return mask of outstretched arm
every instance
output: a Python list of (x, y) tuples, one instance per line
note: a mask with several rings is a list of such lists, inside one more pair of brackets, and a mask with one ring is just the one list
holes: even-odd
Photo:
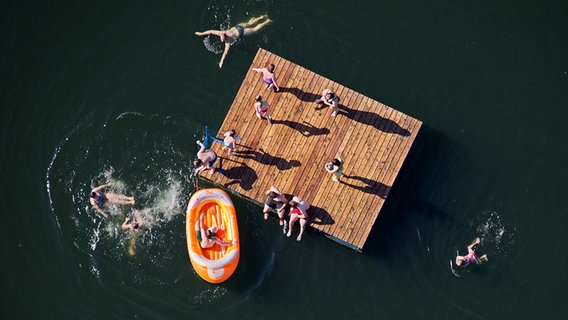
[(218, 244), (223, 246), (224, 245), (232, 245), (237, 243), (237, 240), (229, 241), (222, 241), (219, 239), (215, 237), (215, 238), (211, 239)]
[(110, 181), (109, 183), (107, 183), (103, 185), (97, 187), (92, 190), (92, 192), (96, 192), (104, 188), (111, 186), (111, 185)]
[(219, 63), (219, 68), (222, 68), (223, 63), (228, 53), (230, 48), (230, 44), (229, 43), (225, 43), (225, 48), (221, 59)]
[(129, 227), (128, 223), (130, 220), (129, 216), (128, 218), (127, 216), (121, 226), (122, 229), (129, 229)]
[(212, 34), (219, 36), (220, 36), (221, 32), (220, 30), (208, 30), (201, 32), (197, 31), (194, 33), (198, 36), (203, 36), (207, 35)]
[(107, 214), (95, 203), (93, 203), (93, 208), (105, 218), (108, 218), (108, 214)]

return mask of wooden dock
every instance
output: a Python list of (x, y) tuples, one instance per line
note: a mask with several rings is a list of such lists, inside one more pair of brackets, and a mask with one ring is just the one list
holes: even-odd
[[(219, 142), (210, 147), (222, 158), (215, 166), (221, 165), (224, 175), (207, 171), (200, 173), (203, 177), (259, 204), (266, 200), (266, 192), (272, 184), (289, 197), (296, 195), (306, 200), (311, 206), (311, 219), (310, 226), (332, 239), (357, 251), (361, 251), (421, 126), (422, 122), (267, 51), (260, 48), (218, 132), (222, 133), (235, 128), (241, 146), (236, 156), (228, 156)], [(332, 88), (340, 98), (340, 114), (331, 118), (331, 109), (313, 103), (326, 88)], [(252, 71), (253, 67), (263, 68), (268, 63), (273, 63), (280, 91), (275, 93), (267, 89), (260, 73)], [(342, 177), (341, 183), (334, 182), (323, 166), (336, 157), (343, 158), (346, 177)], [(258, 119), (254, 113), (254, 97), (259, 94), (271, 104), (270, 113), (273, 123)], [(293, 230), (294, 240), (299, 230)], [(275, 223), (274, 218), (266, 223)]]

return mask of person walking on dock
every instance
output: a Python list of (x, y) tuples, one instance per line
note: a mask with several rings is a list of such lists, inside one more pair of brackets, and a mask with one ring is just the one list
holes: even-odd
[(319, 104), (323, 102), (326, 105), (330, 106), (332, 112), (331, 116), (334, 117), (338, 114), (339, 110), (339, 97), (330, 89), (325, 89), (322, 94), (322, 97), (314, 101), (314, 103)]
[(254, 102), (255, 109), (255, 113), (258, 118), (261, 119), (265, 116), (270, 124), (272, 124), (272, 119), (269, 114), (269, 109), (270, 105), (267, 101), (262, 99), (261, 95), (257, 95), (255, 98), (255, 104)]
[(248, 36), (255, 33), (268, 24), (273, 21), (265, 14), (255, 18), (252, 18), (248, 21), (244, 23), (240, 23), (233, 27), (227, 30), (209, 30), (201, 32), (198, 31), (194, 33), (198, 36), (204, 36), (213, 34), (220, 37), (221, 42), (223, 42), (225, 47), (223, 54), (219, 63), (219, 68), (222, 68), (225, 59), (228, 53), (231, 46), (236, 43), (238, 39), (242, 38), (244, 36)]
[(273, 88), (275, 92), (279, 91), (279, 87), (276, 82), (276, 78), (274, 72), (274, 68), (275, 68), (274, 64), (268, 63), (266, 67), (264, 68), (252, 68), (253, 71), (257, 72), (261, 72), (263, 75), (263, 80), (267, 85), (267, 89), (269, 89)]
[(343, 172), (344, 168), (343, 165), (344, 163), (341, 158), (335, 158), (330, 162), (326, 164), (325, 163), (325, 168), (328, 173), (332, 174), (332, 180), (336, 182), (339, 182), (340, 177), (345, 175)]

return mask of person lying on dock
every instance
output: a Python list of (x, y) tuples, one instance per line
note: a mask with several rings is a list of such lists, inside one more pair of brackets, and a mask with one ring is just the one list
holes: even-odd
[(93, 188), (90, 194), (90, 202), (94, 209), (102, 215), (103, 217), (108, 218), (108, 214), (103, 211), (103, 208), (107, 207), (110, 205), (131, 205), (135, 204), (135, 200), (133, 196), (128, 196), (107, 192), (105, 193), (101, 190), (108, 187), (112, 185), (109, 181), (109, 183)]
[(308, 215), (307, 211), (310, 206), (306, 201), (298, 197), (294, 196), (289, 203), (290, 208), (290, 215), (289, 228), (287, 233), (287, 237), (291, 237), (292, 229), (296, 221), (299, 220), (300, 228), (300, 232), (297, 238), (297, 241), (300, 241), (305, 230), (305, 228), (308, 223)]
[(235, 150), (237, 146), (236, 145), (236, 140), (235, 135), (236, 137), (236, 131), (233, 129), (224, 133), (224, 138), (223, 142), (224, 146), (221, 150), (227, 150), (229, 156), (230, 155), (235, 155), (235, 152), (232, 150)]
[(204, 170), (209, 169), (211, 173), (215, 172), (215, 167), (213, 167), (213, 163), (217, 160), (217, 154), (212, 150), (205, 147), (202, 142), (198, 140), (196, 143), (200, 146), (200, 150), (199, 150), (195, 159), (193, 163), (195, 168), (195, 172), (198, 173)]
[(331, 116), (334, 117), (338, 114), (339, 110), (339, 97), (330, 89), (325, 89), (322, 94), (322, 97), (314, 101), (314, 103), (318, 104), (323, 102), (326, 105), (330, 106), (332, 112)]
[(221, 41), (225, 46), (223, 54), (219, 63), (219, 68), (222, 68), (225, 59), (228, 53), (231, 46), (237, 42), (237, 40), (244, 36), (248, 36), (258, 31), (266, 25), (271, 22), (271, 21), (266, 14), (255, 18), (252, 18), (248, 21), (244, 23), (240, 23), (233, 27), (227, 30), (209, 30), (201, 32), (198, 31), (194, 33), (198, 36), (214, 35), (219, 36)]
[(266, 100), (262, 100), (262, 99), (261, 95), (257, 95), (255, 98), (255, 104), (254, 102), (255, 109), (255, 113), (258, 118), (261, 119), (265, 116), (270, 124), (272, 124), (272, 119), (269, 114), (269, 109), (270, 105)]
[(483, 261), (488, 261), (488, 258), (486, 254), (482, 255), (481, 257), (477, 257), (476, 252), (475, 254), (474, 247), (481, 242), (479, 237), (476, 237), (473, 242), (467, 247), (468, 253), (466, 256), (463, 256), (457, 255), (455, 261), (456, 265), (466, 267), (473, 262), (477, 263), (478, 264)]
[(252, 68), (253, 71), (257, 72), (261, 72), (263, 75), (263, 80), (267, 85), (267, 89), (269, 89), (273, 88), (275, 92), (280, 90), (278, 89), (280, 89), (276, 82), (276, 78), (274, 72), (274, 68), (275, 68), (274, 64), (268, 63), (266, 68)]
[(222, 246), (232, 245), (237, 243), (237, 240), (229, 241), (224, 241), (220, 240), (217, 236), (217, 227), (215, 226), (205, 229), (204, 222), (203, 224), (204, 213), (201, 213), (198, 220), (195, 225), (195, 229), (197, 238), (200, 243), (201, 248), (209, 248), (213, 247), (216, 243)]
[(285, 208), (288, 201), (284, 195), (276, 188), (272, 185), (267, 192), (267, 198), (265, 202), (263, 211), (264, 215), (264, 219), (267, 220), (269, 214), (272, 210), (276, 210), (279, 217), (279, 224), (281, 225), (285, 224), (283, 218), (284, 218)]

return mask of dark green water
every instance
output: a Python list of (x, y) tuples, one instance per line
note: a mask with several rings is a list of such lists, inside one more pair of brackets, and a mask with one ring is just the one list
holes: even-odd
[[(7, 1), (0, 6), (0, 88), (2, 208), (0, 270), (2, 275), (0, 319), (75, 319), (169, 318), (352, 319), (567, 319), (566, 229), (568, 225), (566, 192), (568, 120), (568, 3), (561, 1), (456, 2), (452, 1), (230, 1), (133, 1), (127, 4), (120, 1)], [(233, 196), (239, 215), (242, 250), (240, 265), (231, 279), (220, 286), (203, 282), (190, 266), (185, 243), (184, 209), (196, 182), (189, 163), (205, 125), (219, 127), (259, 46), (424, 121), (424, 126), (362, 254), (358, 254), (309, 231), (300, 243), (284, 237), (274, 220), (264, 222), (259, 208)], [(118, 190), (135, 195), (150, 227), (136, 240), (136, 256), (128, 256), (129, 237), (119, 229), (128, 208), (114, 210), (112, 219), (103, 221), (88, 208), (87, 192), (110, 179)], [(209, 51), (193, 31), (236, 24), (266, 12), (275, 22), (231, 49), (222, 71), (216, 66), (220, 56)], [(453, 273), (448, 262), (477, 235), (484, 239), (479, 252), (489, 254), (489, 263)]]

